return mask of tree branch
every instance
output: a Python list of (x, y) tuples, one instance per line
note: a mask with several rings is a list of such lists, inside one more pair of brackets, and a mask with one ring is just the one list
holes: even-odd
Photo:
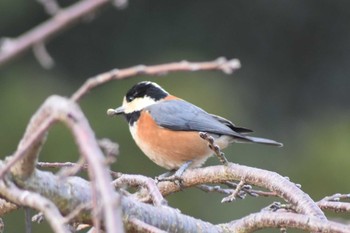
[[(226, 224), (214, 225), (182, 214), (177, 210), (167, 206), (157, 207), (148, 204), (142, 203), (130, 197), (124, 196), (121, 201), (124, 223), (127, 229), (134, 226), (128, 225), (128, 219), (135, 218), (146, 224), (165, 231), (200, 232), (251, 232), (258, 229), (265, 228), (269, 228), (279, 226), (283, 226), (287, 228), (294, 228), (320, 232), (339, 232), (344, 233), (349, 232), (349, 228), (345, 225), (335, 223), (315, 217), (297, 214), (264, 212), (247, 216), (239, 220)], [(41, 194), (55, 203), (63, 213), (69, 213), (79, 206), (91, 202), (92, 198), (91, 193), (91, 185), (86, 181), (78, 177), (67, 177), (66, 180), (62, 180), (53, 174), (48, 172), (44, 172), (37, 170), (34, 176), (24, 185), (29, 189)], [(202, 177), (208, 175), (208, 170), (217, 171), (217, 166), (213, 167), (201, 168), (186, 172), (182, 175), (185, 181), (192, 179), (190, 176), (195, 175)], [(90, 211), (83, 209), (81, 214), (74, 220), (83, 222), (90, 223)], [(214, 182), (217, 178), (213, 176), (211, 178)], [(236, 165), (235, 169), (239, 169), (240, 165)], [(224, 169), (224, 166), (218, 166)], [(246, 169), (243, 165), (242, 169)]]
[(153, 226), (147, 224), (142, 221), (139, 220), (135, 218), (130, 218), (129, 220), (130, 230), (131, 228), (133, 232), (150, 233), (166, 233), (165, 231), (161, 230), (160, 229)]
[(128, 68), (117, 70), (119, 69), (114, 69), (110, 71), (103, 73), (89, 79), (72, 95), (71, 99), (74, 101), (79, 101), (82, 97), (84, 95), (92, 89), (109, 81), (114, 80), (118, 80), (132, 77), (138, 75), (162, 75), (166, 74), (170, 72), (187, 71), (210, 70), (218, 70), (222, 71), (227, 74), (231, 74), (232, 73), (241, 67), (239, 60), (237, 59), (228, 60), (224, 58), (219, 58), (215, 60), (207, 62), (191, 62), (185, 61), (163, 64), (159, 65), (149, 66), (140, 65)]
[(339, 202), (343, 199), (347, 199), (350, 200), (350, 194), (335, 194), (331, 196), (323, 198), (323, 199), (316, 203), (320, 206), (321, 209), (330, 210), (337, 212), (350, 212), (350, 203), (348, 202)]
[[(231, 163), (227, 166), (215, 166), (202, 168), (200, 173), (195, 169), (185, 171), (182, 184), (182, 187), (191, 187), (206, 183), (222, 183), (226, 181), (232, 181), (234, 180), (239, 181), (244, 180), (246, 183), (265, 188), (275, 193), (289, 203), (293, 205), (298, 213), (315, 216), (321, 219), (326, 219), (324, 214), (313, 200), (293, 183), (284, 177), (274, 172)], [(167, 181), (158, 183), (158, 187), (164, 197), (165, 196), (181, 190), (180, 187), (172, 182), (165, 182)]]
[[(44, 135), (48, 130), (56, 121), (63, 121), (71, 131), (78, 145), (81, 155), (85, 158), (88, 163), (88, 170), (90, 178), (94, 187), (93, 191), (95, 203), (98, 201), (100, 206), (102, 206), (103, 216), (105, 220), (106, 228), (111, 232), (121, 232), (122, 228), (120, 208), (118, 206), (120, 201), (117, 194), (113, 190), (110, 184), (112, 182), (104, 156), (98, 145), (93, 133), (85, 117), (79, 107), (73, 102), (62, 97), (52, 96), (45, 101), (45, 102), (32, 118), (20, 143), (17, 150), (6, 166), (7, 170), (10, 163), (11, 174), (14, 178), (17, 184), (21, 187), (28, 187), (30, 179), (35, 178), (35, 164), (36, 164), (40, 147), (44, 140)], [(94, 205), (96, 211), (101, 208), (96, 205)], [(4, 169), (1, 169), (1, 175), (5, 174)], [(37, 181), (31, 180), (35, 183)]]
[(5, 196), (9, 200), (19, 205), (28, 206), (32, 208), (36, 209), (40, 211), (45, 215), (53, 230), (58, 233), (66, 233), (70, 232), (68, 227), (65, 223), (65, 219), (64, 219), (55, 205), (49, 200), (41, 196), (36, 193), (22, 190), (18, 189), (14, 184), (8, 181), (6, 183), (2, 181), (0, 183), (0, 190), (1, 194)]
[(109, 0), (82, 0), (64, 9), (60, 10), (50, 19), (40, 24), (17, 38), (13, 39), (5, 38), (0, 49), (0, 66), (3, 65), (31, 48), (32, 47), (37, 44), (45, 44), (48, 40), (52, 38), (60, 32), (68, 28), (86, 16), (99, 9), (103, 6), (110, 2)]
[[(41, 210), (43, 206), (37, 207), (29, 202), (21, 202), (16, 199), (11, 199), (8, 186), (3, 181), (13, 182), (20, 188), (34, 192), (46, 198), (56, 205), (62, 215), (68, 215), (66, 221), (70, 220), (90, 224), (93, 220), (96, 231), (100, 229), (98, 217), (102, 211), (103, 224), (107, 232), (122, 232), (123, 222), (126, 229), (142, 230), (150, 232), (250, 232), (258, 229), (275, 227), (294, 228), (318, 232), (338, 232), (345, 233), (350, 231), (348, 226), (328, 221), (324, 214), (314, 201), (295, 184), (275, 172), (229, 163), (225, 166), (216, 166), (186, 170), (182, 177), (183, 181), (180, 187), (172, 182), (159, 182), (156, 187), (153, 179), (146, 177), (134, 175), (119, 175), (116, 184), (143, 187), (141, 194), (146, 194), (153, 202), (154, 206), (140, 201), (132, 196), (125, 196), (121, 197), (111, 188), (112, 180), (109, 173), (108, 163), (103, 154), (85, 117), (76, 102), (90, 90), (95, 87), (113, 79), (121, 79), (140, 74), (153, 75), (176, 71), (211, 70), (220, 70), (226, 73), (231, 73), (240, 67), (239, 60), (218, 59), (212, 62), (191, 63), (187, 62), (172, 63), (153, 66), (140, 66), (107, 72), (90, 79), (69, 99), (56, 96), (49, 97), (32, 118), (20, 143), (14, 155), (7, 160), (6, 164), (0, 163), (0, 176), (3, 180), (0, 184), (0, 195), (15, 203), (22, 204)], [(266, 188), (272, 192), (268, 192), (283, 199), (298, 213), (276, 213), (267, 211), (250, 215), (229, 223), (216, 225), (182, 214), (176, 209), (163, 205), (165, 201), (162, 197), (178, 191), (182, 188), (191, 187), (203, 184), (229, 184), (233, 181), (239, 181), (237, 193), (245, 187), (244, 183)], [(75, 139), (83, 159), (88, 163), (87, 167), (91, 183), (77, 176), (61, 176), (35, 169), (41, 146), (45, 141), (45, 136), (50, 127), (58, 121), (63, 122), (69, 128)], [(333, 202), (350, 196), (346, 195), (335, 195), (320, 201)], [(117, 153), (118, 147), (107, 142), (107, 153), (113, 155)], [(341, 205), (340, 209), (348, 209), (348, 205)], [(52, 213), (47, 214), (48, 218), (52, 218)]]
[(142, 187), (146, 188), (150, 196), (152, 201), (155, 206), (161, 206), (166, 204), (167, 202), (163, 197), (160, 192), (154, 180), (148, 177), (147, 177), (140, 175), (133, 175), (123, 174), (113, 182), (113, 185), (120, 188), (122, 186), (129, 185), (127, 186), (134, 187)]
[(350, 227), (343, 224), (322, 220), (316, 217), (309, 216), (292, 213), (278, 213), (265, 212), (261, 213), (251, 214), (239, 220), (231, 222), (228, 226), (232, 232), (246, 233), (253, 232), (260, 229), (269, 228), (278, 228), (282, 227), (299, 229), (311, 232), (322, 232), (343, 233), (350, 232)]

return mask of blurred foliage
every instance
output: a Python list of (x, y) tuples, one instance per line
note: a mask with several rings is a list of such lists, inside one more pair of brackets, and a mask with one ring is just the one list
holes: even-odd
[[(154, 80), (170, 92), (198, 105), (211, 112), (231, 119), (239, 125), (254, 129), (257, 135), (275, 139), (283, 142), (285, 147), (277, 148), (254, 145), (233, 145), (225, 151), (230, 161), (275, 171), (300, 184), (316, 200), (337, 192), (349, 192), (350, 138), (350, 52), (350, 32), (348, 28), (350, 21), (350, 2), (338, 0), (332, 1), (308, 1), (264, 0), (251, 2), (242, 0), (203, 1), (130, 1), (125, 11), (108, 7), (92, 16), (83, 23), (67, 30), (46, 45), (56, 64), (52, 70), (43, 70), (30, 52), (0, 68), (0, 105), (2, 110), (0, 128), (2, 156), (10, 155), (15, 149), (31, 116), (46, 98), (53, 94), (69, 96), (89, 77), (114, 68), (121, 68), (139, 64), (154, 64), (182, 60), (211, 60), (221, 56), (240, 59), (244, 67), (231, 77), (218, 72), (197, 72), (172, 74), (164, 77), (139, 77), (127, 80), (111, 82), (90, 92), (81, 102), (81, 106), (98, 138), (108, 137), (120, 144), (121, 153), (113, 170), (155, 176), (165, 171), (149, 161), (135, 145), (130, 136), (126, 122), (122, 119), (108, 118), (105, 113), (107, 108), (120, 106), (123, 96), (129, 87), (141, 80)], [(194, 189), (175, 194), (169, 197), (170, 204), (185, 213), (216, 223), (228, 221), (259, 210), (274, 200), (254, 197), (224, 205), (220, 203), (222, 196), (218, 194), (206, 194)], [(41, 6), (34, 1), (2, 0), (0, 4), (0, 37), (16, 37), (48, 18)], [(39, 160), (46, 161), (77, 161), (78, 153), (69, 131), (61, 125), (53, 128)], [(21, 232), (24, 228), (23, 212), (5, 217), (6, 232)], [(47, 232), (47, 228), (35, 225), (35, 232)], [(66, 7), (73, 1), (58, 1)], [(207, 164), (219, 164), (214, 157)], [(22, 224), (18, 224), (18, 219), (23, 219)]]

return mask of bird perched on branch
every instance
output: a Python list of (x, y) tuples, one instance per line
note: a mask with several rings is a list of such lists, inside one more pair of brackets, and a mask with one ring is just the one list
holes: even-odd
[(245, 143), (257, 143), (278, 146), (282, 146), (282, 144), (273, 140), (263, 138), (247, 136), (252, 130), (236, 126), (230, 121), (222, 117), (208, 113), (202, 109), (177, 97), (170, 94), (157, 84), (153, 82), (143, 81), (133, 86), (125, 95), (122, 106), (115, 109), (108, 109), (107, 115), (123, 115), (127, 121), (133, 138), (141, 150), (154, 162), (158, 165), (169, 170), (178, 170), (177, 176), (180, 176), (183, 171), (189, 167), (199, 167), (213, 154), (213, 150), (209, 149), (208, 142), (199, 136), (199, 132), (203, 132), (210, 135), (214, 139), (214, 143), (222, 149), (226, 148), (229, 144), (234, 142)]

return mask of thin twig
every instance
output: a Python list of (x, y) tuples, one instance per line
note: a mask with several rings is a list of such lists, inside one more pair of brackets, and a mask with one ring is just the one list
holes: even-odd
[(1, 47), (0, 52), (0, 66), (8, 62), (12, 59), (28, 50), (36, 44), (39, 43), (45, 43), (56, 35), (60, 32), (64, 30), (77, 23), (81, 19), (104, 6), (111, 1), (108, 0), (82, 0), (64, 9), (62, 9), (50, 19), (44, 22), (33, 28), (27, 32), (16, 38), (9, 39), (5, 39)]
[(318, 204), (318, 206), (323, 210), (330, 210), (336, 212), (350, 212), (350, 203), (346, 202), (336, 202), (324, 201), (320, 201), (316, 203)]
[[(251, 185), (244, 184), (241, 189), (237, 195), (240, 199), (244, 199), (247, 194), (253, 197), (275, 197), (279, 196), (276, 193), (267, 191), (257, 190), (253, 189)], [(233, 182), (223, 182), (222, 184), (228, 185), (228, 186), (232, 188), (222, 188), (222, 187), (218, 185), (214, 186), (204, 185), (206, 184), (197, 185), (196, 187), (205, 192), (216, 192), (221, 194), (230, 195), (236, 190), (238, 184)]]
[(34, 215), (33, 215), (31, 220), (34, 222), (40, 223), (44, 221), (45, 218), (43, 213), (41, 212), (38, 213)]
[(106, 162), (109, 164), (116, 162), (117, 157), (119, 154), (119, 144), (115, 142), (114, 142), (107, 138), (103, 138), (98, 140), (98, 144), (104, 153), (106, 158)]
[(291, 212), (296, 213), (296, 212), (292, 205), (290, 204), (284, 204), (280, 202), (274, 202), (268, 206), (263, 208), (262, 211), (262, 212), (267, 211), (278, 212), (282, 211), (287, 212)]
[(44, 43), (42, 42), (38, 42), (33, 45), (33, 52), (36, 58), (42, 67), (46, 69), (51, 69), (54, 65), (54, 61), (47, 50)]
[(228, 163), (228, 161), (225, 156), (223, 152), (221, 151), (219, 146), (215, 144), (215, 141), (213, 137), (204, 132), (200, 132), (199, 135), (202, 139), (206, 140), (209, 144), (209, 148), (213, 151), (219, 160), (223, 165), (227, 165)]
[(334, 195), (326, 197), (316, 203), (320, 206), (321, 209), (326, 210), (331, 210), (335, 212), (350, 212), (350, 203), (348, 202), (341, 202), (341, 200), (350, 200), (350, 194), (334, 194)]
[(235, 189), (232, 193), (232, 194), (222, 199), (221, 203), (231, 202), (235, 200), (236, 200), (237, 195), (238, 196), (241, 198), (243, 198), (239, 195), (241, 191), (245, 184), (245, 182), (243, 178), (241, 181), (240, 179), (240, 181)]
[(45, 10), (48, 14), (53, 16), (54, 15), (58, 13), (60, 9), (60, 7), (57, 1), (55, 0), (36, 0), (41, 4), (42, 4)]
[[(251, 185), (245, 184), (242, 188), (241, 190), (245, 193), (251, 196), (256, 197), (260, 196), (267, 197), (275, 197), (279, 196), (274, 192), (268, 191), (257, 190), (253, 189)], [(228, 181), (226, 181), (222, 183), (226, 185), (229, 187), (236, 189), (238, 184), (234, 182)]]
[[(35, 165), (37, 165), (37, 167), (44, 168), (57, 168), (70, 167), (77, 166), (78, 163), (66, 162), (39, 162)], [(84, 169), (86, 165), (87, 166), (87, 164), (85, 164), (84, 167)], [(87, 169), (87, 167), (85, 168)]]
[(233, 190), (231, 189), (225, 189), (217, 185), (218, 186), (212, 186), (201, 184), (202, 185), (197, 185), (196, 187), (205, 192), (215, 192), (223, 194), (228, 195), (232, 194)]
[[(63, 179), (69, 176), (73, 176), (79, 173), (82, 169), (87, 170), (88, 170), (89, 166), (86, 162), (85, 158), (84, 157), (80, 157), (78, 161), (72, 166), (63, 166), (59, 172), (57, 174)], [(72, 162), (71, 164), (73, 164)]]
[[(46, 168), (59, 168), (70, 167), (74, 167), (78, 166), (79, 167), (78, 163), (66, 162), (38, 162), (37, 165), (37, 167)], [(120, 177), (123, 174), (119, 172), (115, 172), (111, 170), (109, 170), (110, 175), (115, 179)], [(85, 165), (81, 166), (82, 169), (87, 170), (88, 168), (88, 164), (83, 164)]]
[(79, 101), (82, 97), (84, 95), (92, 89), (109, 81), (114, 80), (118, 80), (127, 78), (138, 75), (163, 75), (170, 72), (187, 71), (210, 70), (220, 70), (228, 74), (232, 73), (241, 67), (240, 63), (238, 59), (227, 60), (224, 58), (219, 58), (215, 60), (210, 62), (191, 62), (185, 61), (163, 64), (159, 65), (149, 66), (140, 65), (128, 68), (118, 70), (116, 69), (100, 74), (94, 77), (90, 78), (72, 95), (71, 99), (74, 101)]
[(346, 199), (350, 200), (350, 194), (343, 194), (337, 193), (331, 196), (327, 196), (320, 201), (334, 201), (336, 202), (341, 200)]
[(128, 5), (128, 0), (112, 0), (113, 5), (119, 9), (125, 9)]

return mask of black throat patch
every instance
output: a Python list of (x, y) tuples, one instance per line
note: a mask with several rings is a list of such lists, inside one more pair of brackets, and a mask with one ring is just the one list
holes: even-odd
[(126, 119), (130, 126), (133, 126), (135, 122), (139, 119), (141, 112), (142, 111), (135, 111), (131, 113), (129, 113), (124, 115)]

